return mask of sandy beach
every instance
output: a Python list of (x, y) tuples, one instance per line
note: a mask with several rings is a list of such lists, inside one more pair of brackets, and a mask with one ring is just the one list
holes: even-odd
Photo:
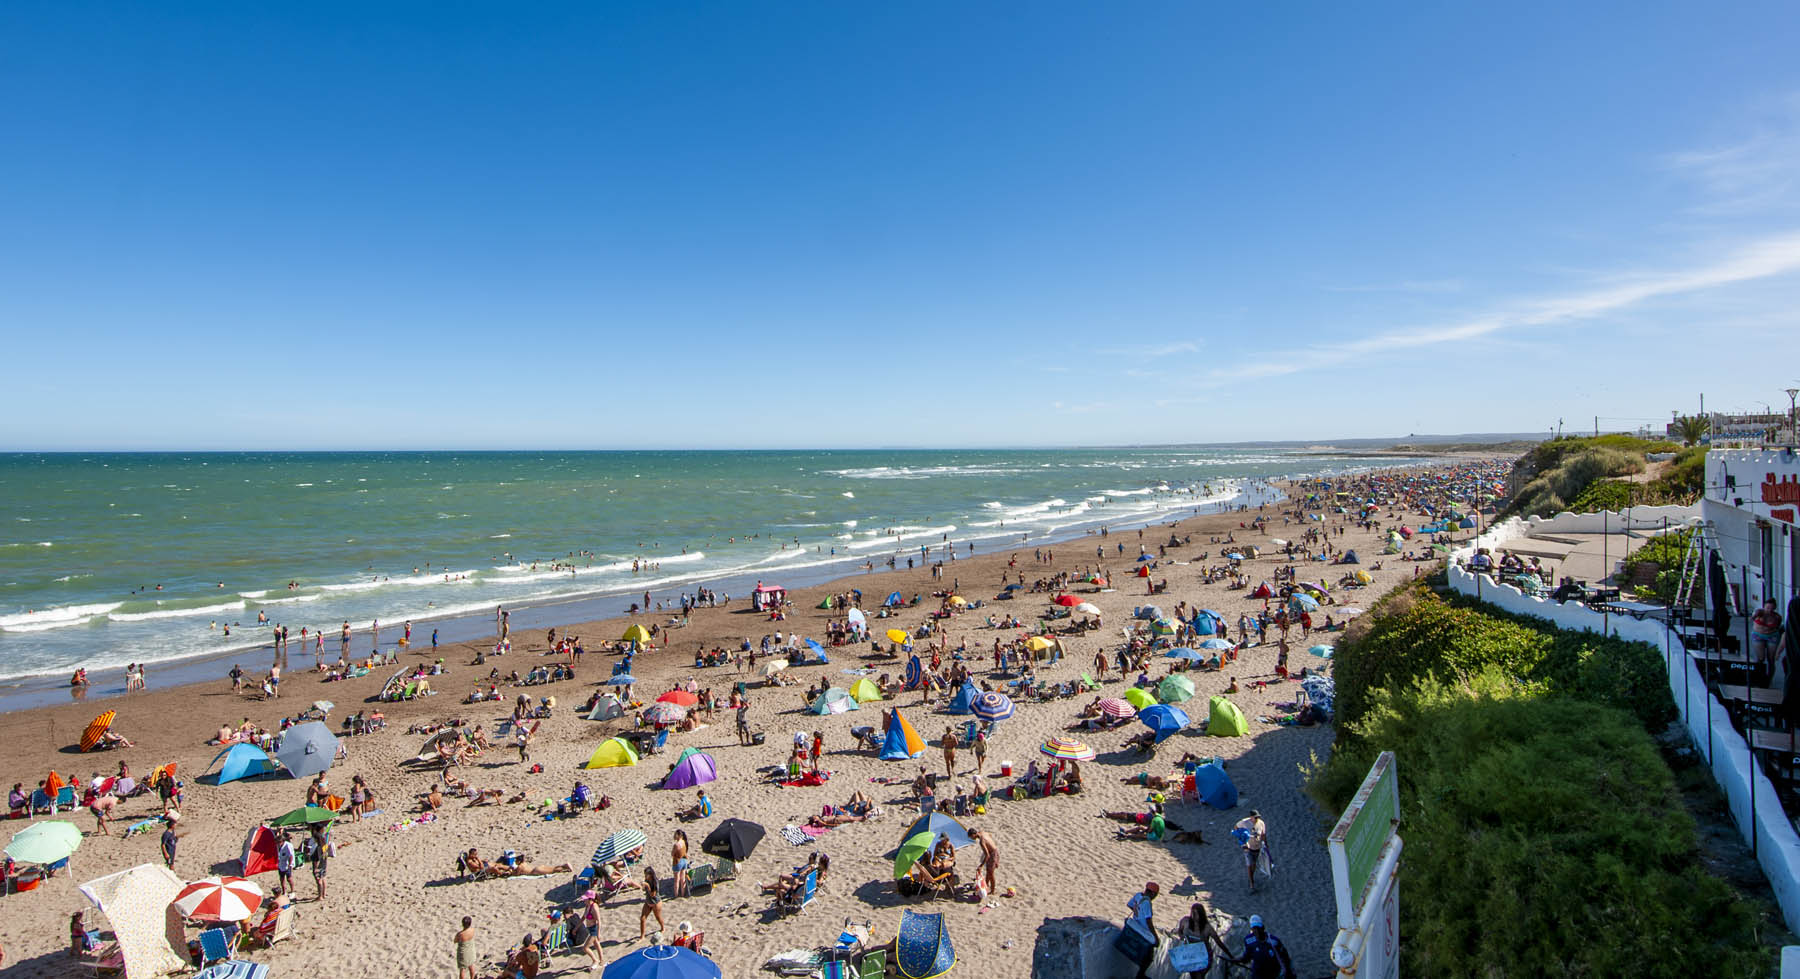
[[(1049, 545), (1051, 563), (1023, 550), (958, 555), (935, 581), (928, 569), (878, 571), (791, 593), (788, 619), (773, 623), (735, 598), (729, 608), (700, 608), (636, 659), (637, 696), (646, 702), (688, 676), (722, 696), (739, 680), (749, 683), (749, 723), (767, 743), (740, 747), (728, 709), (635, 767), (578, 771), (594, 747), (630, 720), (590, 721), (577, 712), (615, 660), (599, 650), (633, 622), (624, 618), (570, 624), (557, 632), (581, 637), (588, 651), (574, 680), (502, 691), (500, 703), (461, 703), (490, 666), (471, 666), (482, 646), (470, 642), (441, 648), (450, 675), (433, 679), (438, 696), (384, 705), (386, 731), (344, 739), (350, 755), (329, 772), (334, 791), (363, 775), (383, 812), (336, 825), (328, 897), (316, 902), (311, 877), (297, 874), (299, 913), (293, 940), (250, 954), (278, 975), (344, 975), (358, 969), (418, 977), (454, 975), (453, 937), (464, 914), (473, 917), (484, 976), (494, 974), (508, 947), (546, 926), (546, 912), (580, 897), (569, 875), (459, 883), (455, 857), (472, 846), (491, 856), (513, 848), (537, 863), (585, 866), (598, 841), (620, 828), (646, 832), (650, 865), (666, 870), (672, 831), (683, 828), (695, 844), (726, 815), (757, 821), (770, 831), (735, 881), (663, 904), (667, 932), (690, 921), (727, 976), (752, 976), (776, 953), (832, 943), (846, 918), (868, 922), (875, 941), (891, 940), (905, 906), (945, 912), (963, 975), (1029, 975), (1035, 937), (1044, 920), (1086, 915), (1117, 921), (1147, 880), (1161, 883), (1156, 920), (1169, 929), (1196, 899), (1238, 919), (1260, 913), (1293, 952), (1300, 975), (1324, 975), (1335, 922), (1323, 836), (1330, 820), (1303, 795), (1299, 767), (1329, 752), (1334, 728), (1271, 724), (1299, 687), (1275, 678), (1275, 633), (1218, 672), (1193, 672), (1195, 721), (1234, 675), (1242, 690), (1231, 697), (1251, 720), (1245, 737), (1176, 734), (1148, 770), (1165, 774), (1182, 751), (1223, 757), (1242, 798), (1229, 812), (1171, 798), (1169, 818), (1204, 836), (1205, 844), (1121, 842), (1101, 810), (1145, 809), (1145, 790), (1120, 780), (1146, 768), (1122, 743), (1145, 728), (1136, 724), (1080, 736), (1098, 753), (1080, 794), (1001, 802), (963, 821), (999, 841), (999, 895), (984, 903), (906, 898), (895, 893), (891, 855), (916, 814), (907, 785), (922, 765), (943, 775), (940, 734), (965, 722), (914, 692), (843, 715), (801, 713), (805, 690), (822, 678), (848, 688), (859, 666), (900, 675), (904, 658), (867, 659), (867, 645), (831, 649), (832, 663), (791, 669), (794, 685), (769, 688), (732, 665), (695, 670), (694, 653), (776, 631), (824, 639), (825, 623), (842, 613), (816, 608), (825, 596), (860, 587), (874, 633), (921, 626), (947, 589), (984, 604), (940, 624), (950, 648), (966, 640), (977, 680), (990, 675), (992, 642), (1025, 636), (1055, 593), (1030, 593), (1032, 580), (1101, 567), (1116, 587), (1073, 589), (1102, 610), (1103, 629), (1063, 640), (1066, 657), (1036, 672), (1048, 684), (1093, 671), (1096, 652), (1117, 650), (1135, 606), (1186, 604), (1222, 612), (1235, 638), (1238, 614), (1264, 608), (1250, 592), (1200, 580), (1205, 567), (1223, 565), (1221, 537), (1263, 547), (1243, 568), (1254, 587), (1284, 562), (1269, 539), (1299, 540), (1306, 527), (1269, 505), (1265, 530), (1245, 528), (1256, 512), (1199, 516), (1169, 526)], [(336, 702), (330, 725), (371, 705), (390, 669), (343, 682), (319, 683), (308, 653), (296, 648), (278, 700), (233, 694), (229, 680), (142, 693), (0, 715), (0, 778), (29, 790), (48, 772), (111, 775), (123, 761), (136, 775), (173, 760), (186, 781), (176, 873), (185, 880), (235, 871), (247, 829), (304, 803), (306, 780), (280, 778), (212, 786), (197, 779), (219, 749), (205, 743), (221, 726), (247, 719), (270, 728), (321, 698)], [(9, 976), (67, 976), (75, 970), (66, 955), (68, 914), (88, 908), (90, 922), (106, 927), (75, 885), (136, 864), (160, 862), (156, 832), (121, 839), (125, 827), (162, 812), (153, 793), (121, 801), (105, 837), (85, 810), (63, 815), (88, 834), (67, 871), (30, 892), (0, 897), (0, 942)], [(437, 771), (405, 765), (425, 741), (408, 726), (455, 718), (498, 732), (518, 692), (558, 699), (529, 748), (536, 775), (501, 740), (458, 777), (535, 801), (564, 798), (578, 779), (612, 800), (611, 808), (548, 822), (521, 803), (466, 808), (454, 801), (432, 822), (408, 822)], [(1045, 739), (1063, 733), (1092, 694), (1040, 703), (1022, 701), (992, 737), (986, 773), (995, 787), (1003, 760), (1022, 771)], [(1385, 532), (1360, 529), (1330, 514), (1331, 546), (1358, 550), (1374, 584), (1337, 595), (1342, 605), (1364, 605), (1422, 567), (1381, 553)], [(678, 752), (692, 745), (715, 757), (721, 777), (706, 786), (718, 813), (690, 824), (674, 818), (694, 794), (657, 788)], [(851, 727), (881, 724), (880, 708), (896, 705), (930, 745), (916, 762), (884, 762), (852, 743)], [(831, 873), (803, 913), (781, 916), (758, 888), (817, 849), (831, 856)], [(1230, 827), (1254, 808), (1267, 820), (1279, 860), (1275, 874), (1250, 893)], [(826, 785), (783, 788), (764, 771), (785, 762), (794, 731), (824, 732)], [(778, 832), (862, 790), (882, 813), (792, 846)], [(608, 961), (637, 947), (640, 900), (628, 896), (608, 903), (597, 929)], [(118, 709), (117, 730), (137, 746), (82, 755), (73, 743), (101, 709)], [(512, 654), (488, 662), (506, 672), (551, 662), (544, 632), (514, 632)], [(1130, 577), (1142, 545), (1156, 559), (1149, 581), (1168, 580), (1167, 592), (1148, 598), (1145, 578)], [(872, 617), (882, 598), (892, 591), (927, 597), (891, 618)], [(1332, 582), (1351, 569), (1299, 560), (1299, 579)], [(586, 971), (587, 959), (574, 952), (553, 957), (544, 974)], [(1329, 668), (1312, 655), (1295, 629), (1290, 668)], [(963, 749), (952, 783), (968, 787), (975, 756)], [(1027, 628), (989, 629), (988, 616), (1019, 615)], [(1416, 525), (1421, 514), (1381, 511), (1375, 519)], [(1103, 693), (1118, 697), (1128, 686), (1114, 667)], [(994, 597), (1022, 574), (1027, 586), (1008, 602)], [(976, 850), (959, 857), (963, 878), (973, 876)], [(1173, 661), (1154, 655), (1148, 668), (1159, 679)], [(1157, 554), (1173, 535), (1191, 542)], [(634, 620), (663, 623), (668, 612)]]

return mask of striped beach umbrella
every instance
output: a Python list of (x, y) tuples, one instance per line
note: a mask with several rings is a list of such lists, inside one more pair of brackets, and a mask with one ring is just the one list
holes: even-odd
[(1136, 715), (1136, 709), (1129, 701), (1118, 698), (1105, 698), (1100, 701), (1098, 706), (1102, 714), (1111, 718), (1130, 718)]
[(656, 702), (643, 712), (644, 719), (647, 723), (664, 725), (678, 723), (686, 717), (687, 709), (677, 704), (666, 702)]
[(1040, 744), (1040, 753), (1057, 760), (1092, 760), (1095, 756), (1095, 752), (1082, 742), (1070, 738), (1054, 737)]
[(607, 837), (596, 850), (591, 860), (591, 865), (596, 867), (623, 859), (627, 854), (647, 846), (647, 837), (642, 831), (635, 829), (624, 829), (616, 832)]
[(263, 895), (261, 888), (255, 883), (240, 877), (224, 876), (213, 876), (189, 883), (180, 891), (173, 902), (184, 918), (231, 922), (249, 918), (259, 910)]
[(997, 722), (1011, 717), (1014, 713), (1014, 706), (1009, 697), (997, 691), (985, 691), (975, 698), (971, 705), (972, 710), (976, 717), (987, 722)]
[(82, 752), (88, 752), (98, 745), (116, 717), (116, 711), (108, 710), (97, 717), (87, 726), (80, 738), (79, 747)]

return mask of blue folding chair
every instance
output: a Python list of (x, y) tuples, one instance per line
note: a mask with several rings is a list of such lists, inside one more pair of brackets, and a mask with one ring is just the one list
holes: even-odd
[(208, 964), (228, 960), (233, 957), (227, 933), (223, 927), (202, 931), (199, 937), (203, 963)]
[(56, 808), (73, 810), (78, 805), (78, 799), (73, 786), (64, 786), (59, 790), (55, 803)]
[(798, 912), (803, 910), (816, 898), (817, 886), (817, 870), (809, 871), (804, 881), (799, 895), (795, 898), (783, 899), (782, 908), (784, 912), (789, 911)]

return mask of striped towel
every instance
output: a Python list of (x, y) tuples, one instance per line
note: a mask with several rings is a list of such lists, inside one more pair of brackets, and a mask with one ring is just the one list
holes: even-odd
[(781, 834), (784, 839), (792, 845), (798, 846), (810, 844), (812, 838), (799, 827), (792, 823), (783, 827)]

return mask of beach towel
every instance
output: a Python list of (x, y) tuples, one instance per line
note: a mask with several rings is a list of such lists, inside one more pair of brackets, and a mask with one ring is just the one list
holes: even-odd
[(793, 824), (787, 824), (780, 832), (784, 840), (795, 846), (807, 845), (813, 839), (799, 827)]
[(828, 780), (828, 773), (808, 772), (794, 780), (784, 780), (778, 783), (784, 787), (802, 787), (824, 785)]

